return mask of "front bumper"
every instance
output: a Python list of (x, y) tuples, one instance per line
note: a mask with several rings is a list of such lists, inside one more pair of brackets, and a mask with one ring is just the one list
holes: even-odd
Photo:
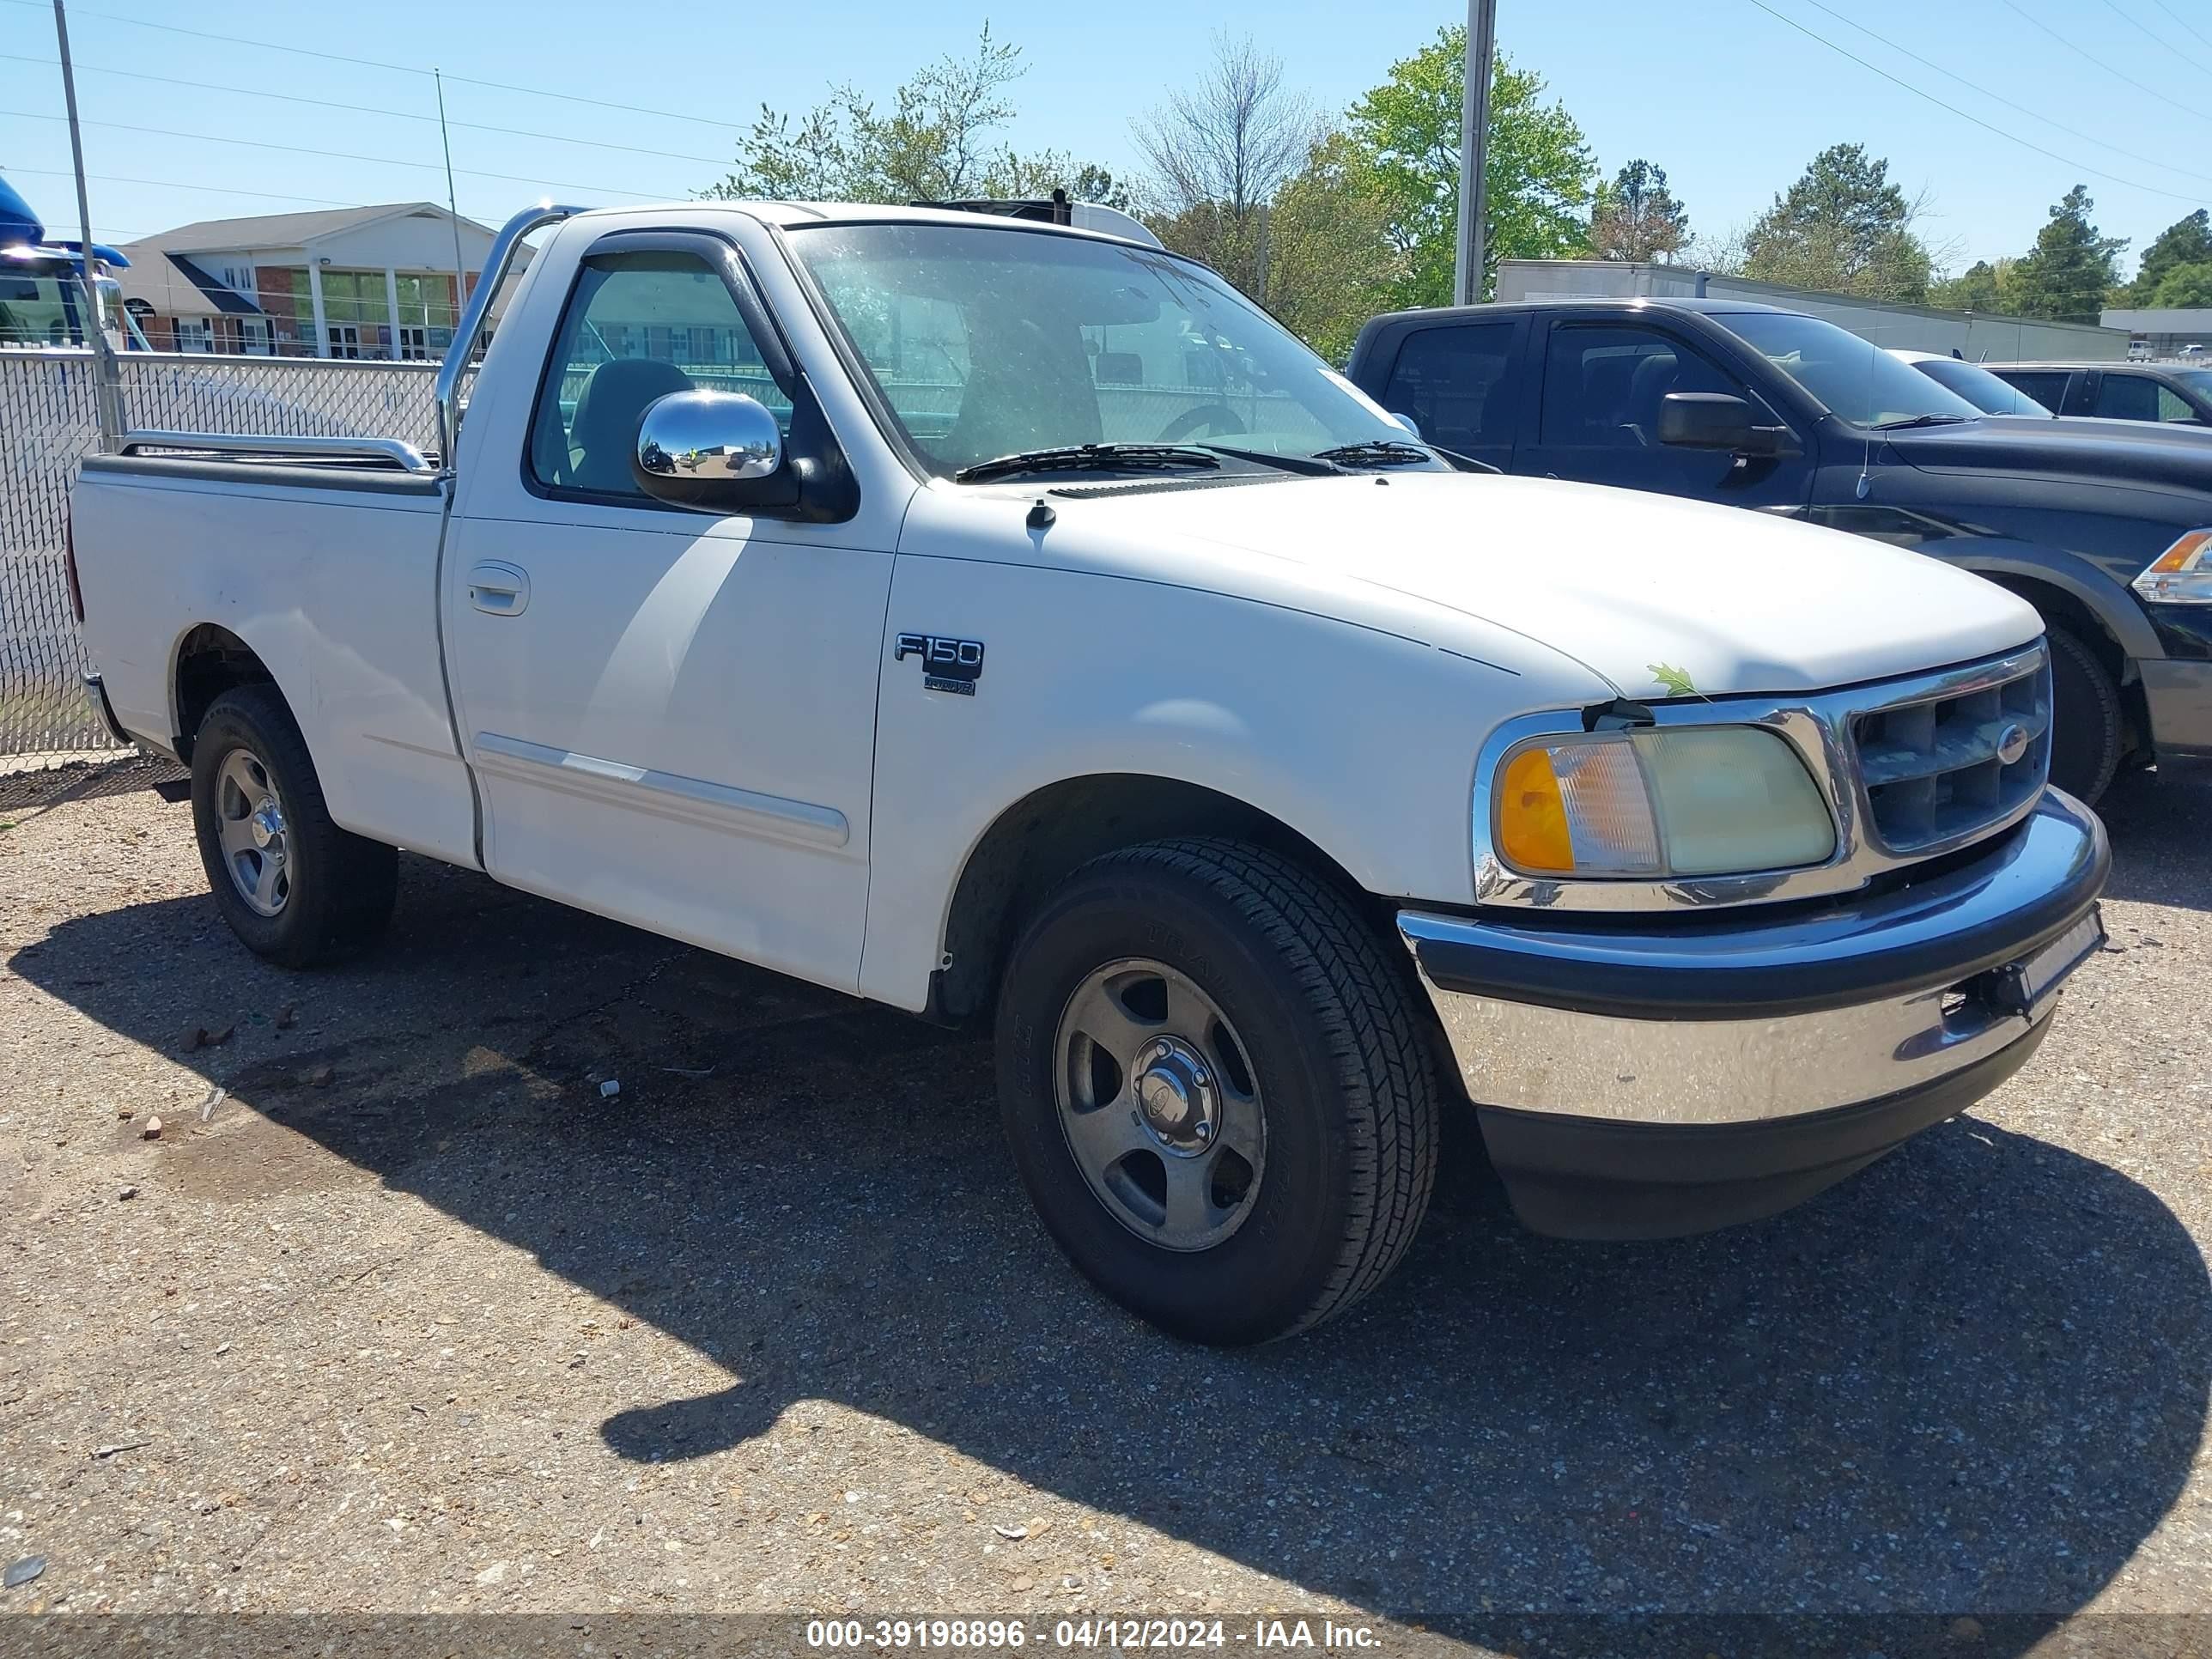
[(2096, 903), (2110, 865), (2102, 825), (2081, 805), (2053, 790), (2027, 818), (1996, 842), (1886, 890), (1840, 902), (1713, 914), (1504, 921), (1407, 911), (1398, 918), (1516, 1212), (1536, 1231), (1579, 1237), (1661, 1237), (1773, 1214), (1841, 1179), (1918, 1131), (1971, 1106), (2022, 1066), (2044, 1036), (2061, 981), (2102, 942)]

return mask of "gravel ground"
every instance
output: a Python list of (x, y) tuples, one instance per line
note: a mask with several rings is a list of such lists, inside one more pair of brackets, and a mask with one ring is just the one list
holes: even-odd
[[(410, 859), (391, 943), (346, 969), (294, 976), (238, 947), (206, 898), (187, 817), (131, 769), (88, 775), (60, 802), (0, 811), (0, 1565), (43, 1557), (43, 1573), (0, 1594), (0, 1613), (495, 1612), (581, 1615), (761, 1612), (1325, 1614), (1398, 1633), (1417, 1620), (1480, 1649), (1568, 1652), (1606, 1615), (1822, 1614), (1920, 1614), (1957, 1651), (2072, 1651), (2092, 1638), (2177, 1645), (2175, 1614), (2212, 1614), (2212, 1469), (2203, 1451), (2212, 1303), (2202, 1248), (2212, 1233), (2212, 1042), (2202, 1010), (2212, 972), (2212, 768), (2130, 781), (2112, 801), (2112, 950), (2083, 968), (2039, 1060), (1981, 1107), (1790, 1216), (1694, 1241), (1606, 1247), (1544, 1242), (1516, 1230), (1462, 1131), (1431, 1221), (1389, 1286), (1323, 1332), (1260, 1352), (1218, 1353), (1176, 1345), (1121, 1315), (1066, 1270), (1027, 1211), (995, 1130), (988, 1050), (980, 1043)], [(33, 1626), (0, 1618), (0, 1649)]]

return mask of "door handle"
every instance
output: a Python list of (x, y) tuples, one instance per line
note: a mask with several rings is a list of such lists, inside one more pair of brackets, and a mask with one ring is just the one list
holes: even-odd
[(530, 580), (526, 573), (518, 567), (500, 562), (482, 562), (470, 570), (467, 591), (471, 604), (478, 610), (493, 616), (510, 617), (520, 615), (527, 607), (530, 595)]

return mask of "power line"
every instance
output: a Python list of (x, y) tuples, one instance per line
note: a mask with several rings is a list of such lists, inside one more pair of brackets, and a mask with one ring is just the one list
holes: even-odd
[(2212, 46), (2212, 37), (2207, 37), (2185, 19), (2165, 3), (2165, 0), (2153, 0), (2154, 3), (2172, 18), (2191, 34), (2209, 46)]
[(1803, 0), (1805, 3), (1919, 64), (1961, 84), (1975, 93), (2071, 136), (2136, 161), (2206, 183), (2212, 183), (2212, 174), (2201, 173), (2112, 144), (2109, 141), (2071, 127), (2037, 110), (2010, 99), (1913, 52), (1818, 0)]
[[(158, 22), (79, 5), (74, 9), (75, 15), (224, 44), (253, 47), (340, 64), (354, 69), (368, 68), (430, 78), (429, 68), (354, 57)], [(749, 132), (751, 129), (744, 124), (684, 112), (631, 105), (586, 95), (455, 75), (446, 78), (459, 83), (660, 118), (681, 120), (737, 132)], [(48, 0), (0, 0), (2, 3), (45, 10)]]
[(1904, 80), (1821, 35), (1760, 0), (1747, 0), (1749, 4), (1820, 45), (1917, 97), (2004, 139), (2081, 172), (2130, 188), (2175, 200), (2196, 203), (2199, 198), (2146, 185), (2088, 166), (1999, 127)]
[[(256, 97), (350, 112), (435, 124), (439, 118), (433, 115), (331, 100), (253, 88), (216, 84), (105, 66), (78, 64), (77, 70), (124, 77), (198, 91)], [(696, 161), (712, 166), (727, 166), (728, 158), (688, 155), (657, 148), (640, 147), (456, 119), (449, 122), (451, 126), (545, 142), (559, 143), (665, 159)], [(52, 66), (58, 64), (57, 59), (0, 52), (0, 59)]]
[(2025, 9), (2014, 0), (2001, 0), (2008, 9), (2061, 45), (2118, 80), (2173, 108), (2200, 120), (2212, 119), (2118, 69), (2066, 37)]
[[(82, 125), (173, 138), (215, 143), (332, 159), (436, 172), (441, 170), (439, 164), (250, 140), (149, 127), (109, 121), (86, 120)], [(457, 167), (454, 172), (475, 177), (532, 185), (550, 185), (563, 190), (667, 200), (671, 193)], [(66, 118), (31, 112), (0, 109), (0, 115), (58, 122)]]
[[(239, 188), (234, 186), (192, 184), (182, 181), (88, 173), (87, 178), (92, 181), (247, 197), (330, 208), (356, 208), (368, 204)], [(7, 172), (52, 177), (74, 177), (70, 170), (10, 165)]]
[(2103, 0), (2107, 9), (2165, 51), (2172, 53), (2190, 67), (2201, 71), (2207, 71), (2207, 66), (2187, 52), (2154, 32), (2147, 25), (2123, 9), (2113, 0)]

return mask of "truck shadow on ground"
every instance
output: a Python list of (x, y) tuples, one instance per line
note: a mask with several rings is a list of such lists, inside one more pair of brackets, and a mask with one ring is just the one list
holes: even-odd
[[(2154, 1194), (2104, 1164), (1971, 1118), (1952, 1122), (1793, 1215), (1698, 1240), (1613, 1248), (1551, 1243), (1518, 1231), (1461, 1138), (1436, 1212), (1396, 1279), (1345, 1320), (1262, 1352), (1214, 1352), (1166, 1340), (1094, 1296), (1060, 1261), (1030, 1214), (1000, 1141), (986, 1046), (409, 860), (396, 937), (377, 957), (329, 974), (289, 977), (250, 960), (198, 897), (101, 913), (62, 924), (11, 965), (118, 1033), (173, 1049), (180, 1010), (117, 961), (221, 962), (222, 982), (263, 1006), (299, 999), (314, 1043), (279, 1056), (240, 1044), (192, 1057), (241, 1104), (716, 1358), (732, 1378), (720, 1391), (623, 1412), (599, 1427), (623, 1459), (692, 1460), (744, 1444), (799, 1399), (827, 1398), (909, 1426), (1018, 1478), (1318, 1591), (1521, 1652), (1566, 1651), (1574, 1644), (1524, 1612), (2014, 1613), (1976, 1650), (2017, 1652), (2105, 1586), (2182, 1493), (2206, 1420), (2212, 1293), (2197, 1244)], [(219, 1136), (176, 1149), (210, 1160), (196, 1190), (251, 1199), (247, 1139)], [(338, 1068), (325, 1088), (300, 1080), (318, 1062)]]

